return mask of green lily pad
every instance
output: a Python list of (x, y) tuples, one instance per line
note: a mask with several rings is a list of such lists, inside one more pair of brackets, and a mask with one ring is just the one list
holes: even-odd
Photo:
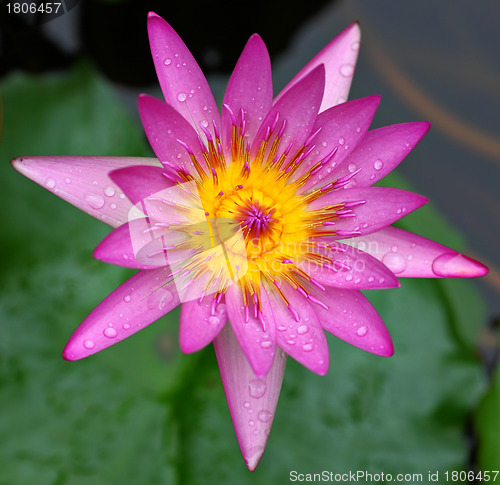
[[(248, 472), (239, 452), (211, 346), (194, 355), (181, 355), (177, 342), (178, 312), (171, 313), (132, 338), (83, 361), (66, 362), (59, 356), (68, 337), (93, 307), (132, 273), (92, 260), (92, 250), (109, 229), (13, 171), (8, 162), (12, 156), (54, 154), (149, 155), (141, 129), (114, 97), (112, 89), (85, 64), (66, 74), (35, 78), (13, 75), (3, 83), (4, 124), (3, 143), (0, 150), (0, 189), (7, 207), (0, 214), (1, 223), (0, 248), (3, 256), (0, 288), (0, 400), (3, 404), (0, 420), (0, 485), (181, 484), (290, 483), (290, 473), (352, 472), (417, 473), (466, 469), (468, 457), (466, 423), (484, 388), (481, 366), (472, 351), (485, 316), (481, 301), (468, 283), (407, 279), (399, 290), (366, 292), (389, 327), (397, 353), (390, 359), (373, 356), (330, 337), (331, 369), (326, 377), (317, 377), (290, 359), (274, 424), (262, 462), (254, 473)], [(417, 231), (425, 225), (428, 238), (436, 227), (436, 238), (459, 249), (460, 239), (431, 208), (424, 208), (419, 219), (404, 219), (405, 228)], [(498, 383), (480, 410), (488, 420), (498, 402)], [(496, 443), (483, 441), (485, 456)]]

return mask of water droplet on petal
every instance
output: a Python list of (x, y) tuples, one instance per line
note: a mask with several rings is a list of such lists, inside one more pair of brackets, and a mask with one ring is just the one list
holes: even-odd
[(340, 74), (345, 77), (350, 77), (353, 75), (354, 69), (354, 65), (349, 63), (345, 63), (347, 64), (343, 64), (340, 68)]
[(348, 166), (349, 173), (350, 171), (351, 173), (355, 171), (357, 167), (356, 166), (354, 163), (350, 163)]
[(164, 61), (164, 65), (168, 66), (169, 65), (171, 64), (172, 60), (170, 58), (166, 58)]
[(297, 333), (301, 335), (306, 334), (309, 330), (308, 326), (306, 325), (302, 325), (297, 328)]
[(89, 206), (95, 209), (99, 209), (103, 207), (104, 205), (104, 200), (101, 196), (93, 194), (90, 194), (85, 196), (85, 200)]
[(397, 253), (391, 252), (383, 256), (382, 261), (393, 273), (398, 274), (403, 272), (406, 268), (406, 263), (404, 257)]
[(383, 164), (382, 160), (378, 159), (374, 162), (374, 166), (375, 170), (381, 170), (383, 168)]
[(243, 408), (244, 406), (247, 410), (250, 406), (250, 403), (248, 401), (244, 401), (243, 404)]
[(124, 325), (123, 323), (123, 328), (126, 330), (130, 328), (130, 324), (126, 323)]
[(113, 187), (109, 186), (104, 189), (104, 194), (108, 197), (112, 197), (115, 193), (115, 189)]
[(368, 329), (367, 327), (363, 325), (357, 329), (356, 333), (359, 337), (363, 337), (367, 335), (368, 331)]
[(254, 426), (255, 424), (255, 422), (253, 420), (249, 420), (248, 423), (249, 426)]
[(354, 41), (351, 45), (351, 49), (356, 52), (359, 51), (360, 47), (360, 42), (358, 41)]
[(183, 102), (185, 101), (187, 97), (186, 93), (182, 92), (177, 95), (177, 98), (179, 102)]
[(277, 328), (278, 331), (282, 332), (286, 330), (286, 326), (281, 325), (280, 324)]
[(131, 298), (130, 295), (126, 295), (126, 297), (125, 295), (123, 299), (124, 301), (125, 302), (129, 302)]
[(103, 331), (104, 335), (108, 338), (114, 338), (117, 336), (117, 332), (114, 328), (110, 327), (108, 327)]
[(66, 184), (70, 184), (71, 183), (71, 179), (70, 178), (66, 178), (65, 181)]
[(313, 350), (313, 345), (309, 343), (305, 344), (304, 344), (302, 348), (303, 348), (304, 351), (309, 352)]
[(210, 316), (208, 319), (208, 321), (210, 324), (215, 326), (215, 325), (219, 324), (220, 321), (218, 317), (214, 316)]
[(54, 179), (50, 178), (46, 180), (45, 184), (47, 188), (55, 188), (56, 183)]
[(261, 379), (253, 379), (249, 381), (249, 392), (250, 396), (256, 399), (263, 397), (266, 392), (267, 388), (267, 386), (265, 382)]
[(340, 145), (344, 145), (345, 143), (345, 138), (343, 137), (339, 137), (339, 143)]
[(86, 340), (83, 342), (83, 346), (87, 349), (92, 349), (96, 346), (95, 345), (94, 341), (90, 340)]
[(272, 420), (273, 414), (270, 412), (266, 410), (261, 410), (260, 412), (259, 410), (258, 417), (259, 421), (266, 423), (270, 422)]
[(272, 342), (267, 340), (265, 340), (261, 342), (261, 346), (263, 349), (267, 349), (271, 347), (272, 346)]

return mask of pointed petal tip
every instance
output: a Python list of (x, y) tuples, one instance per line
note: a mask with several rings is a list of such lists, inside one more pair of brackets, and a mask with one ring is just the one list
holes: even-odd
[(154, 18), (162, 18), (159, 15), (152, 11), (149, 11), (147, 15), (148, 20), (149, 19)]
[(459, 253), (454, 252), (450, 252), (441, 255), (434, 260), (432, 264), (432, 270), (437, 276), (447, 278), (478, 277), (485, 276), (489, 271), (488, 267), (473, 259)]
[(264, 447), (260, 446), (254, 446), (247, 454), (243, 456), (245, 463), (250, 472), (254, 472), (259, 463), (263, 455), (264, 451)]

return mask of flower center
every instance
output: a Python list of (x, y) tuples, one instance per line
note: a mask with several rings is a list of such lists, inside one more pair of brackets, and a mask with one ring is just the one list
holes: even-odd
[[(289, 147), (280, 153), (278, 149), (286, 124), (285, 120), (278, 124), (279, 116), (273, 121), (257, 151), (251, 150), (246, 140), (244, 116), (241, 111), (241, 121), (237, 123), (234, 114), (231, 143), (231, 162), (227, 164), (217, 127), (214, 126), (215, 140), (207, 129), (200, 125), (208, 143), (202, 143), (203, 160), (198, 160), (188, 146), (179, 141), (187, 149), (198, 178), (180, 167), (171, 167), (166, 176), (181, 188), (185, 182), (195, 183), (198, 194), (196, 214), (204, 214), (210, 235), (208, 249), (213, 251), (207, 256), (207, 239), (200, 245), (194, 237), (180, 246), (190, 249), (194, 256), (179, 269), (192, 280), (199, 279), (206, 281), (203, 292), (215, 292), (219, 295), (235, 280), (241, 287), (245, 304), (253, 307), (256, 316), (259, 311), (259, 289), (262, 283), (267, 287), (271, 285), (294, 313), (281, 289), (281, 284), (286, 282), (310, 299), (315, 299), (309, 292), (313, 286), (322, 287), (300, 268), (300, 262), (308, 261), (314, 264), (331, 265), (332, 261), (318, 254), (314, 249), (329, 247), (323, 242), (318, 242), (318, 237), (342, 234), (333, 230), (337, 219), (353, 216), (351, 208), (358, 203), (341, 204), (316, 210), (308, 210), (308, 204), (319, 197), (346, 184), (355, 173), (327, 184), (309, 193), (300, 194), (299, 190), (305, 182), (333, 157), (335, 150), (324, 159), (309, 165), (307, 170), (295, 173), (314, 148), (313, 141), (315, 134), (294, 152)], [(173, 230), (184, 230), (179, 225)], [(227, 267), (228, 271), (221, 271), (221, 267)], [(191, 231), (192, 236), (200, 231)]]

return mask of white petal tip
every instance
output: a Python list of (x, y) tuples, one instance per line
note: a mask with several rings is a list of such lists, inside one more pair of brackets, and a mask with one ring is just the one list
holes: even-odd
[(254, 471), (258, 465), (264, 452), (264, 447), (257, 445), (250, 449), (247, 453), (243, 455), (245, 462), (249, 471)]

